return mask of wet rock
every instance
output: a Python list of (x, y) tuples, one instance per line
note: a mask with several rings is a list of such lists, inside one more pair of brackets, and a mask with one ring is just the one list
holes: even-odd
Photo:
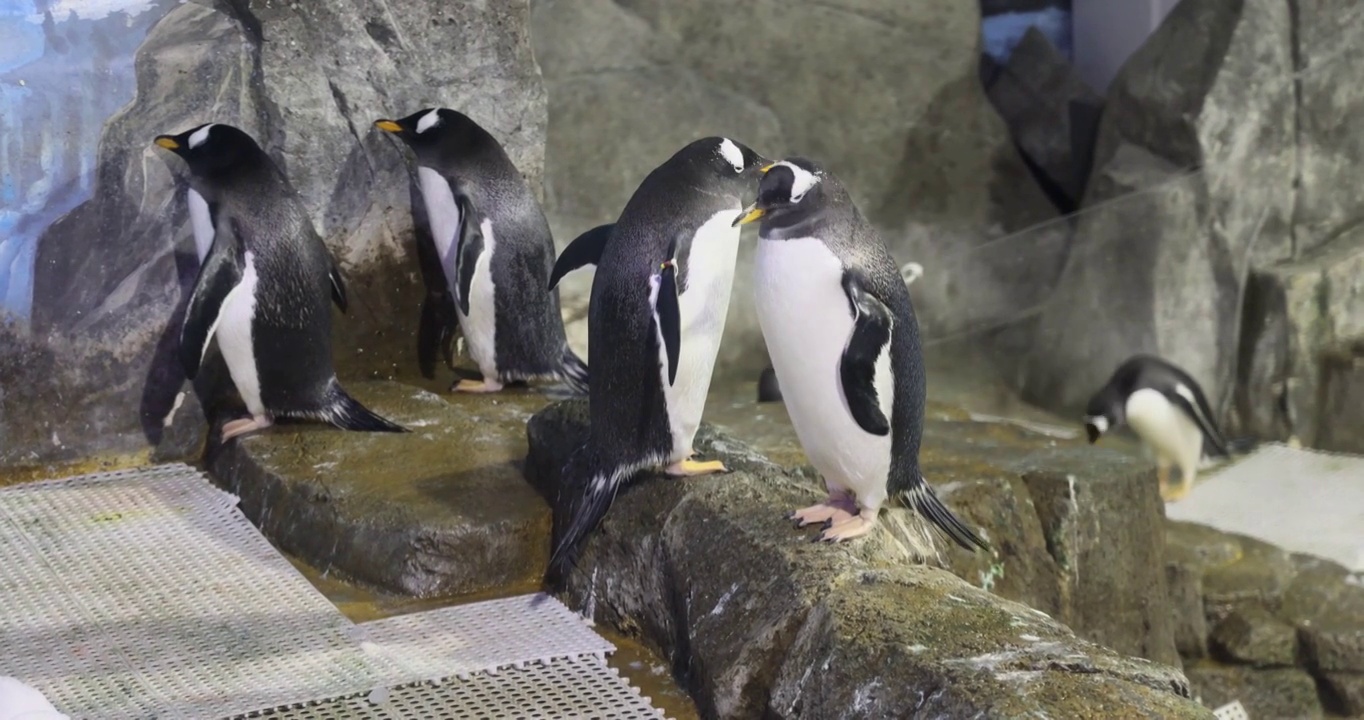
[(1204, 610), (1201, 571), (1176, 564), (1166, 564), (1167, 592), (1171, 609), (1175, 646), (1182, 659), (1200, 659), (1207, 655), (1208, 628)]
[(421, 596), (472, 592), (538, 581), (548, 560), (549, 508), (521, 476), (520, 463), (525, 454), (524, 423), (546, 401), (536, 394), (508, 392), (495, 398), (462, 395), (443, 398), (416, 388), (392, 382), (356, 382), (348, 390), (369, 408), (413, 430), (406, 434), (344, 432), (321, 424), (279, 425), (257, 435), (210, 447), (210, 471), (222, 486), (240, 497), (242, 510), (282, 549), (317, 567), (392, 591)]
[(1207, 707), (1214, 708), (1239, 700), (1250, 717), (1289, 720), (1322, 718), (1323, 710), (1313, 677), (1301, 669), (1289, 668), (1261, 670), (1244, 666), (1222, 666), (1206, 663), (1184, 668), (1196, 697)]
[(1364, 588), (1356, 584), (1341, 583), (1329, 589), (1334, 591), (1324, 607), (1310, 618), (1299, 618), (1300, 629), (1309, 665), (1317, 670), (1329, 672), (1341, 672), (1364, 673)]
[(1224, 659), (1240, 663), (1252, 664), (1258, 667), (1295, 666), (1297, 654), (1297, 633), (1295, 629), (1277, 618), (1264, 609), (1251, 606), (1236, 610), (1221, 621), (1212, 631), (1211, 641)]
[[(1084, 189), (1083, 183), (1086, 172), (1076, 161), (1089, 155), (1095, 136), (1078, 136), (1071, 124), (1071, 106), (1075, 103), (1094, 105), (1101, 103), (1101, 98), (1083, 83), (1069, 62), (1040, 29), (1034, 26), (1025, 33), (996, 77), (986, 87), (987, 95), (995, 109), (999, 112), (1022, 151), (1045, 175), (1049, 184), (1059, 190), (1066, 204), (1062, 209), (1069, 211), (1079, 205)], [(1073, 146), (1077, 138), (1086, 146), (1081, 148)]]
[(1298, 572), (1288, 553), (1271, 545), (1246, 537), (1240, 537), (1241, 548), (1238, 559), (1224, 565), (1206, 568), (1203, 576), (1205, 607), (1209, 621), (1215, 625), (1236, 610), (1247, 607), (1262, 607), (1276, 612), (1281, 608), (1283, 595)]
[(1353, 717), (1364, 716), (1364, 674), (1342, 673), (1326, 673), (1324, 684), (1331, 695), (1334, 705), (1333, 710), (1339, 714)]
[[(31, 344), (64, 358), (62, 364), (19, 362), (13, 382), (27, 386), (20, 404), (5, 400), (5, 417), (49, 416), (14, 434), (0, 451), (0, 461), (137, 450), (162, 443), (163, 420), (184, 384), (175, 357), (182, 308), (197, 272), (183, 196), (182, 166), (150, 146), (151, 137), (211, 121), (235, 124), (254, 135), (285, 170), (347, 278), (351, 309), (337, 324), (333, 341), (342, 378), (415, 372), (417, 327), (422, 291), (409, 203), (413, 191), (402, 151), (370, 126), (375, 118), (438, 103), (466, 111), (498, 137), (535, 187), (542, 174), (546, 112), (544, 90), (530, 49), (527, 1), (456, 5), (429, 0), (379, 8), (358, 0), (336, 3), (243, 2), (176, 4), (151, 30), (136, 56), (137, 99), (103, 123), (93, 197), (48, 229), (38, 244)], [(37, 408), (61, 405), (61, 414), (36, 413)]]
[(1352, 348), (1325, 355), (1323, 363), (1323, 395), (1326, 399), (1321, 411), (1320, 432), (1316, 445), (1324, 449), (1342, 452), (1364, 453), (1364, 341), (1358, 341)]
[[(673, 660), (674, 670), (689, 685), (706, 717), (827, 717), (856, 708), (859, 717), (901, 715), (928, 702), (937, 713), (984, 712), (1004, 706), (1010, 715), (1038, 711), (1080, 717), (1101, 707), (1150, 707), (1161, 717), (1207, 717), (1207, 713), (1182, 697), (1183, 679), (1173, 668), (1119, 656), (1078, 637), (1043, 614), (982, 591), (939, 569), (912, 566), (924, 549), (921, 527), (904, 510), (883, 511), (880, 529), (861, 542), (833, 546), (809, 543), (815, 529), (795, 530), (783, 516), (787, 510), (814, 502), (824, 493), (807, 476), (788, 473), (729, 436), (704, 424), (696, 442), (700, 458), (719, 457), (736, 473), (683, 481), (648, 477), (624, 491), (585, 546), (577, 569), (567, 577), (566, 595), (593, 617), (643, 638)], [(1030, 581), (1045, 581), (1048, 556), (1035, 515), (1020, 514), (1031, 502), (1021, 479), (997, 468), (973, 489), (968, 481), (953, 479), (937, 487), (945, 502), (969, 521), (983, 524), (993, 543), (1018, 542), (1017, 555), (1001, 556), (1004, 569), (995, 588), (1031, 572)], [(586, 406), (581, 400), (551, 405), (529, 421), (526, 475), (554, 503), (565, 457), (585, 438)], [(924, 468), (935, 481), (952, 476), (946, 450)], [(1012, 489), (1010, 503), (991, 505), (972, 493)], [(958, 573), (964, 552), (947, 548), (941, 555)], [(981, 467), (956, 454), (956, 462), (977, 476)], [(1027, 566), (1028, 552), (1038, 552), (1038, 565)], [(1002, 521), (1023, 526), (1009, 535)]]

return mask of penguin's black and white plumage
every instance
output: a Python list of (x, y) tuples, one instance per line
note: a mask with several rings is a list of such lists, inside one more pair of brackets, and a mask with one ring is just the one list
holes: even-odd
[[(301, 200), (277, 166), (248, 134), (230, 125), (206, 124), (177, 135), (159, 135), (155, 144), (173, 152), (187, 163), (196, 192), (208, 207), (211, 234), (181, 331), (180, 356), (187, 378), (194, 379), (211, 341), (215, 340), (235, 386), (252, 417), (224, 424), (222, 440), (271, 426), (273, 416), (321, 420), (347, 430), (401, 432), (405, 429), (371, 412), (347, 394), (337, 381), (331, 360), (331, 301), (346, 307), (344, 283), (327, 248), (316, 233)], [(204, 220), (192, 218), (197, 235)]]
[(756, 203), (734, 221), (736, 225), (761, 219), (755, 262), (754, 291), (759, 322), (792, 424), (812, 465), (823, 475), (829, 494), (824, 502), (791, 513), (798, 524), (825, 523), (818, 540), (839, 541), (861, 536), (874, 528), (881, 506), (888, 501), (906, 503), (965, 549), (989, 546), (942, 504), (922, 475), (919, 460), (925, 408), (925, 373), (916, 318), (905, 280), (873, 227), (865, 220), (838, 179), (807, 159), (791, 158), (768, 167), (763, 174)]
[[(1156, 459), (1160, 492), (1167, 501), (1181, 500), (1192, 487), (1201, 461), (1205, 456), (1230, 457), (1228, 444), (1217, 425), (1211, 408), (1201, 387), (1187, 372), (1167, 361), (1151, 355), (1136, 355), (1120, 365), (1103, 388), (1091, 398), (1086, 408), (1085, 424), (1090, 443), (1094, 443), (1106, 432), (1123, 425), (1130, 427)], [(1169, 472), (1172, 465), (1181, 469), (1181, 482), (1172, 488), (1169, 482)]]
[(551, 576), (560, 576), (572, 562), (578, 545), (603, 517), (621, 486), (642, 470), (663, 465), (668, 476), (686, 476), (726, 471), (721, 461), (692, 462), (694, 437), (700, 422), (728, 310), (740, 233), (731, 223), (763, 162), (752, 150), (728, 138), (708, 137), (685, 146), (645, 178), (614, 224), (590, 231), (566, 248), (554, 276), (588, 263), (597, 264), (589, 305), (589, 361), (594, 372), (590, 393), (590, 437), (565, 466), (561, 492), (581, 492), (564, 518), (556, 517)]
[(421, 191), (441, 264), (456, 302), (456, 311), (467, 351), (484, 377), (480, 383), (462, 379), (452, 389), (467, 392), (498, 392), (506, 383), (547, 379), (562, 380), (579, 393), (587, 391), (588, 368), (567, 344), (557, 291), (546, 292), (547, 280), (554, 265), (554, 245), (549, 225), (530, 187), (496, 139), (466, 115), (447, 108), (428, 108), (401, 119), (376, 121), (376, 127), (400, 137), (414, 152)]

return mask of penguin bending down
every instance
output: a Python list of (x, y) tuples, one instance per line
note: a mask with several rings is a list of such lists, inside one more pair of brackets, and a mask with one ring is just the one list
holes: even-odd
[(728, 309), (740, 231), (730, 223), (763, 160), (750, 149), (727, 138), (708, 137), (685, 146), (645, 178), (613, 225), (595, 229), (569, 246), (559, 267), (596, 263), (589, 308), (589, 360), (594, 373), (590, 393), (590, 434), (587, 443), (572, 454), (564, 469), (562, 489), (583, 491), (562, 523), (557, 515), (550, 576), (561, 576), (572, 563), (579, 544), (604, 516), (620, 487), (642, 470), (665, 465), (669, 476), (687, 476), (726, 471), (721, 461), (692, 462), (694, 437), (701, 418)]
[[(180, 336), (180, 358), (188, 379), (194, 379), (212, 340), (216, 340), (235, 386), (252, 417), (224, 424), (222, 441), (272, 425), (272, 416), (320, 420), (346, 430), (401, 432), (405, 429), (371, 412), (347, 394), (337, 380), (332, 364), (330, 296), (344, 311), (346, 300), (344, 284), (329, 252), (316, 233), (300, 199), (276, 165), (250, 136), (232, 125), (206, 124), (177, 135), (159, 135), (154, 142), (185, 160), (201, 198), (208, 198), (210, 239), (186, 313)], [(191, 210), (197, 238), (204, 218)]]
[(789, 158), (764, 170), (756, 202), (734, 220), (735, 226), (761, 219), (754, 283), (758, 319), (792, 424), (812, 464), (823, 476), (829, 493), (826, 501), (791, 513), (799, 528), (811, 523), (826, 524), (817, 540), (840, 541), (866, 534), (874, 527), (883, 502), (903, 502), (964, 548), (989, 546), (942, 504), (921, 474), (919, 459), (925, 407), (925, 374), (917, 322), (905, 280), (875, 230), (863, 217), (840, 182), (816, 164), (803, 158)]
[[(1130, 426), (1156, 458), (1158, 482), (1162, 498), (1170, 502), (1182, 499), (1191, 489), (1204, 454), (1226, 458), (1230, 457), (1228, 444), (1218, 428), (1204, 392), (1195, 380), (1180, 368), (1160, 358), (1148, 355), (1136, 355), (1120, 365), (1103, 388), (1090, 399), (1086, 409), (1085, 424), (1090, 443), (1096, 442), (1105, 432), (1125, 424)], [(1178, 465), (1182, 480), (1175, 488), (1170, 488), (1169, 473), (1171, 465)]]
[(398, 120), (378, 120), (375, 127), (398, 136), (415, 154), (419, 182), (442, 267), (456, 302), (456, 313), (468, 353), (484, 375), (481, 383), (462, 379), (451, 388), (456, 391), (487, 393), (500, 391), (506, 383), (544, 379), (562, 380), (580, 394), (588, 389), (588, 368), (567, 344), (557, 291), (546, 292), (546, 284), (554, 262), (554, 245), (547, 220), (527, 183), (495, 138), (467, 116), (448, 108), (428, 108)]

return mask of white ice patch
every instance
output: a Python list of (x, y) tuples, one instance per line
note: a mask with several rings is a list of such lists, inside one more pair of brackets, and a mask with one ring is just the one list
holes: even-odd
[(438, 110), (433, 109), (421, 117), (416, 126), (416, 133), (423, 133), (440, 123), (441, 118)]
[(193, 149), (198, 147), (208, 140), (210, 130), (216, 125), (212, 124), (208, 124), (197, 130), (191, 134), (188, 140), (189, 148)]
[(736, 172), (742, 172), (744, 168), (744, 160), (743, 153), (734, 142), (727, 138), (723, 138), (718, 149), (720, 153), (734, 168)]

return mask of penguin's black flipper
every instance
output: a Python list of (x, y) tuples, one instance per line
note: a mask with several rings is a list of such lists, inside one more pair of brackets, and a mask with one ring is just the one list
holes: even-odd
[(456, 199), (460, 211), (461, 225), (458, 241), (459, 248), (457, 262), (458, 281), (456, 285), (456, 300), (462, 313), (466, 316), (469, 314), (469, 296), (478, 259), (484, 248), (484, 241), (475, 215), (473, 206), (467, 197), (460, 195)]
[(180, 335), (179, 357), (187, 379), (192, 381), (196, 376), (224, 301), (231, 290), (241, 282), (244, 270), (244, 248), (238, 235), (235, 220), (229, 219), (218, 227), (213, 244), (203, 263), (187, 308)]
[(680, 311), (678, 300), (675, 263), (670, 260), (661, 265), (657, 281), (656, 295), (654, 301), (654, 317), (661, 340), (667, 356), (669, 385), (674, 384), (680, 358)]
[(347, 312), (348, 306), (348, 299), (344, 279), (333, 258), (330, 265), (329, 276), (331, 287), (331, 296), (333, 300), (342, 313)]
[(378, 415), (362, 405), (345, 391), (333, 376), (326, 391), (325, 406), (320, 413), (321, 419), (341, 429), (353, 431), (406, 433), (410, 430)]
[(845, 272), (842, 284), (853, 314), (854, 327), (840, 361), (839, 370), (843, 391), (851, 414), (861, 428), (872, 435), (887, 436), (890, 430), (889, 422), (881, 409), (875, 384), (876, 362), (891, 340), (892, 315), (886, 306), (865, 289), (854, 274)]
[(1210, 410), (1206, 401), (1198, 390), (1190, 388), (1182, 383), (1178, 383), (1172, 391), (1163, 393), (1170, 402), (1176, 406), (1199, 426), (1204, 436), (1208, 454), (1224, 457), (1231, 457), (1226, 442), (1212, 420)]
[(583, 233), (568, 244), (556, 261), (549, 280), (548, 289), (552, 290), (565, 275), (586, 265), (597, 265), (615, 224), (611, 223), (598, 226)]

